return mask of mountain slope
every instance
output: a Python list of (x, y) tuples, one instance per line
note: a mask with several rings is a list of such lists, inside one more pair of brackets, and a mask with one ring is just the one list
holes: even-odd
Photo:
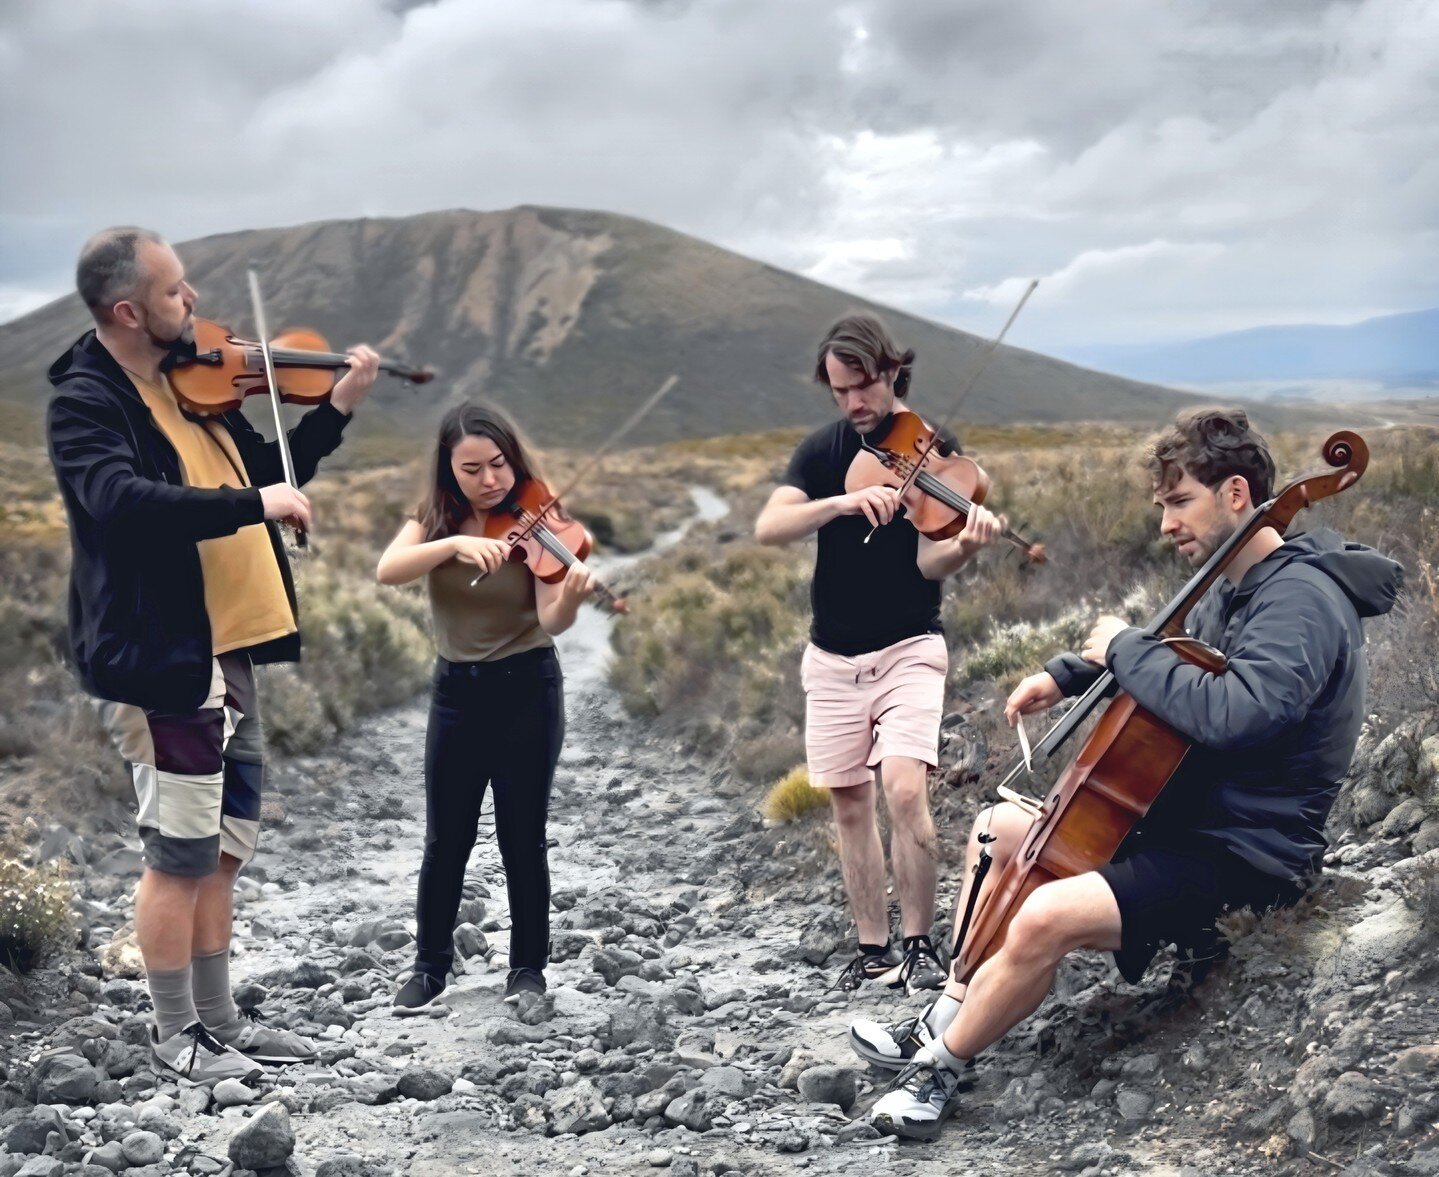
[[(438, 367), (442, 378), (417, 391), (386, 380), (364, 422), (364, 432), (428, 433), (442, 405), (463, 396), (485, 396), (507, 407), (538, 440), (566, 444), (593, 442), (673, 371), (681, 384), (633, 435), (640, 442), (822, 423), (833, 416), (827, 397), (808, 380), (814, 347), (829, 323), (853, 309), (877, 310), (919, 355), (912, 403), (923, 411), (942, 412), (981, 339), (891, 310), (647, 222), (604, 213), (523, 207), (503, 212), (443, 211), (399, 219), (337, 221), (213, 236), (178, 246), (202, 298), (200, 312), (245, 332), (250, 322), (244, 270), (253, 259), (261, 271), (271, 324), (314, 326), (338, 348), (364, 338), (388, 355)], [(1017, 348), (1005, 347), (970, 398), (963, 416), (980, 421), (1111, 419), (1158, 422), (1185, 399), (1168, 390), (1095, 372)], [(44, 404), (43, 369), (89, 321), (77, 299), (70, 295), (0, 328), (0, 398)]]

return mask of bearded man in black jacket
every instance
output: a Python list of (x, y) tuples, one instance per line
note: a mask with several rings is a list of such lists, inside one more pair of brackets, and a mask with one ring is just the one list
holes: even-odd
[[(1390, 611), (1403, 578), (1397, 563), (1325, 529), (1285, 536), (1265, 527), (1248, 541), (1191, 613), (1188, 633), (1226, 655), (1226, 672), (1213, 675), (1179, 658), (1161, 640), (1109, 615), (1098, 618), (1080, 655), (1064, 654), (1021, 682), (1006, 702), (1009, 723), (1085, 690), (1107, 668), (1135, 702), (1193, 741), (1190, 753), (1112, 861), (1099, 869), (1041, 885), (1021, 903), (1001, 948), (976, 971), (967, 989), (951, 979), (943, 995), (918, 1016), (886, 1026), (862, 1020), (851, 1027), (851, 1045), (867, 1062), (902, 1072), (872, 1111), (873, 1123), (883, 1131), (931, 1141), (956, 1106), (974, 1057), (1039, 1008), (1065, 955), (1080, 948), (1112, 952), (1125, 979), (1137, 981), (1162, 943), (1191, 948), (1213, 942), (1215, 919), (1226, 910), (1249, 907), (1258, 912), (1295, 902), (1323, 863), (1325, 821), (1350, 763), (1365, 714), (1366, 667), (1361, 619)], [(1205, 410), (1187, 415), (1155, 442), (1148, 458), (1163, 533), (1192, 566), (1201, 567), (1273, 492), (1275, 467), (1266, 444), (1240, 411)], [(983, 895), (1018, 849), (1032, 821), (1020, 808), (1006, 801), (981, 814), (969, 836), (967, 876), (959, 910), (966, 906), (982, 834), (993, 834), (994, 866)]]
[[(252, 666), (299, 658), (296, 599), (276, 520), (309, 526), (307, 497), (284, 481), (278, 444), (265, 441), (238, 410), (208, 418), (184, 411), (166, 375), (167, 361), (192, 341), (195, 293), (174, 250), (150, 230), (114, 227), (91, 238), (78, 260), (77, 286), (97, 325), (52, 365), (46, 437), (71, 529), (70, 640), (80, 683), (101, 702), (101, 716), (133, 774), (146, 865), (136, 892), (135, 925), (155, 1010), (152, 1047), (158, 1062), (194, 1083), (253, 1076), (262, 1064), (312, 1060), (314, 1044), (235, 1006), (228, 974), (234, 881), (257, 845), (264, 748)], [(304, 483), (339, 442), (350, 415), (376, 379), (379, 356), (360, 345), (329, 399), (308, 413), (289, 434), (297, 481)]]

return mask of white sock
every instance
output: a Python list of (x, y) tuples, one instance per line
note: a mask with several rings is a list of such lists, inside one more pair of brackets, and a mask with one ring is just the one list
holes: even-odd
[(963, 1073), (967, 1067), (968, 1061), (960, 1058), (948, 1050), (944, 1044), (942, 1038), (938, 1037), (925, 1048), (938, 1064), (957, 1074)]
[(939, 1039), (947, 1028), (955, 1019), (962, 1005), (962, 1001), (942, 992), (924, 1017), (924, 1023), (935, 1039)]

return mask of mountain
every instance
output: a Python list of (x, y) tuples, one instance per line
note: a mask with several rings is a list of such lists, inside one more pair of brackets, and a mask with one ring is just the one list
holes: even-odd
[(1167, 345), (1130, 347), (1095, 347), (1074, 350), (1074, 357), (1138, 379), (1174, 382), (1187, 386), (1221, 383), (1273, 381), (1371, 381), (1388, 388), (1420, 388), (1439, 385), (1439, 308), (1377, 317), (1349, 326), (1268, 326)]
[[(459, 397), (485, 396), (507, 407), (538, 443), (594, 443), (673, 372), (679, 385), (634, 433), (633, 441), (656, 441), (824, 423), (834, 415), (827, 395), (809, 381), (814, 347), (832, 321), (856, 309), (880, 312), (900, 339), (919, 353), (912, 404), (933, 414), (942, 413), (982, 339), (883, 307), (654, 224), (618, 215), (526, 206), (503, 212), (442, 211), (405, 218), (332, 221), (206, 237), (177, 246), (201, 298), (200, 313), (246, 333), (251, 325), (245, 269), (253, 260), (261, 273), (270, 324), (316, 327), (338, 348), (365, 339), (389, 357), (438, 368), (440, 379), (417, 390), (387, 379), (357, 425), (362, 433), (428, 434), (444, 405)], [(1186, 400), (1178, 393), (1005, 346), (965, 405), (964, 418), (979, 421), (1114, 419), (1160, 422)], [(0, 327), (0, 398), (40, 407), (48, 395), (44, 369), (89, 323), (83, 307), (72, 294)]]

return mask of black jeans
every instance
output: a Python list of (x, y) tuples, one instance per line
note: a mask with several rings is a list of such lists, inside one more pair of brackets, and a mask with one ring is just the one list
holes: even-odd
[(453, 934), (466, 865), (476, 839), (478, 819), (487, 784), (493, 786), (496, 837), (505, 871), (511, 918), (510, 966), (543, 969), (549, 958), (549, 881), (546, 826), (550, 792), (564, 734), (563, 679), (554, 649), (542, 647), (493, 662), (451, 663), (441, 658), (436, 665), (426, 744), (426, 846), (419, 879), (417, 968), (443, 980), (454, 958)]

